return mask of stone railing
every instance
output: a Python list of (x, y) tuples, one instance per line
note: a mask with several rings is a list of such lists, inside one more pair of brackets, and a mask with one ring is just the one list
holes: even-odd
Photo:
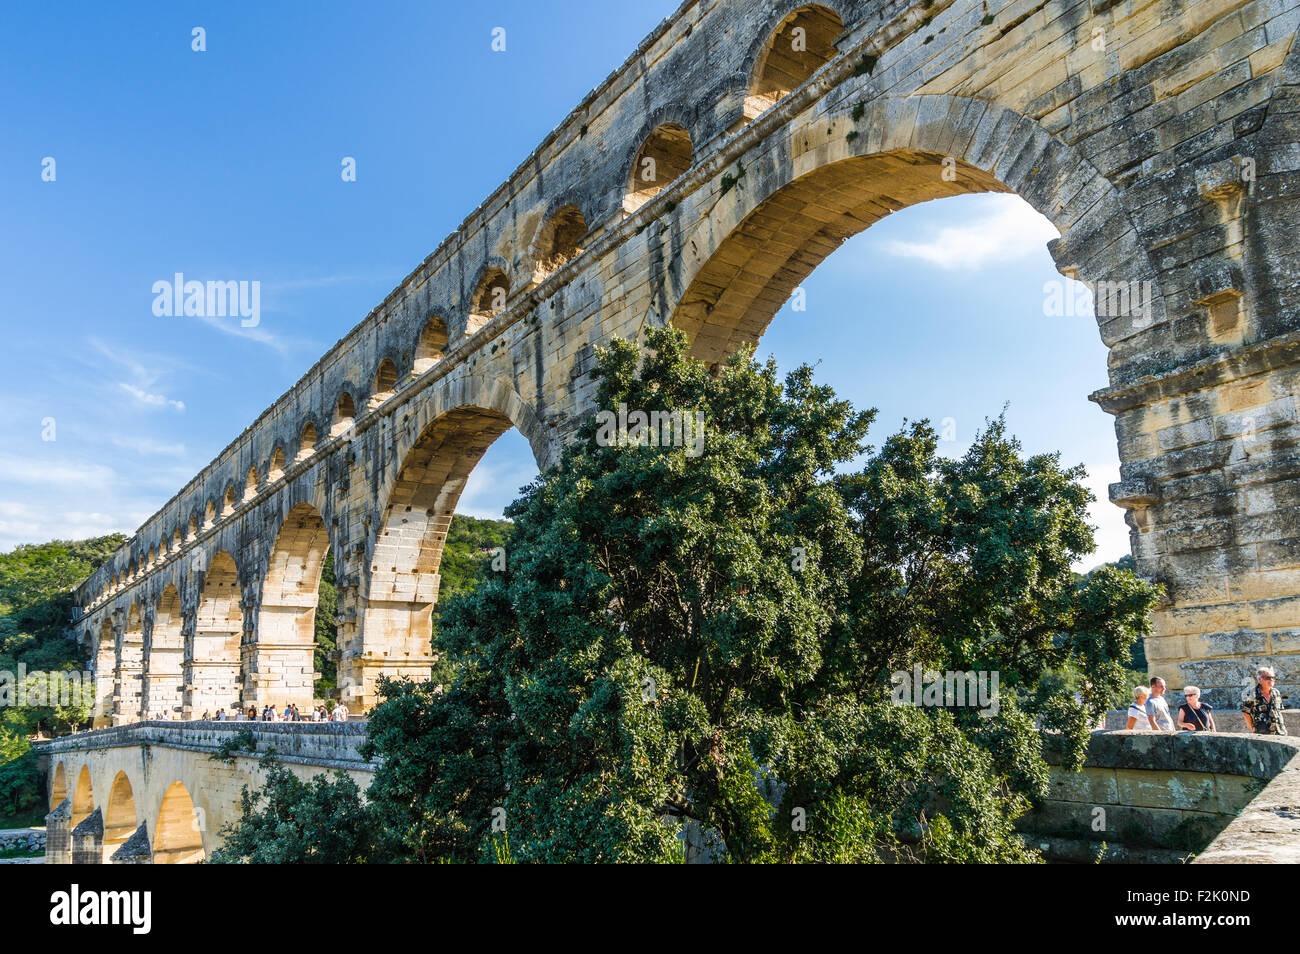
[(362, 758), (360, 750), (366, 739), (367, 724), (363, 719), (346, 722), (319, 722), (189, 721), (149, 721), (83, 732), (34, 743), (33, 748), (42, 756), (56, 758), (64, 754), (95, 749), (151, 745), (211, 754), (219, 753), (223, 746), (235, 747), (242, 732), (251, 735), (252, 747), (239, 746), (240, 755), (264, 756), (272, 753), (281, 761), (329, 768), (373, 770), (375, 763)]
[[(1084, 862), (1100, 860), (1110, 862), (1248, 861), (1273, 862), (1300, 860), (1300, 815), (1292, 820), (1277, 813), (1300, 797), (1300, 738), (1222, 733), (1167, 733), (1118, 731), (1092, 733), (1084, 768), (1078, 772), (1064, 770), (1049, 746), (1047, 757), (1052, 766), (1051, 791), (1043, 805), (1020, 821), (1027, 841), (1040, 849), (1049, 860)], [(1261, 830), (1260, 821), (1271, 823)]]

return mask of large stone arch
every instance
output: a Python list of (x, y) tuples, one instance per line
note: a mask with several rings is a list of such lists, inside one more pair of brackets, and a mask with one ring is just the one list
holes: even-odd
[(1026, 117), (992, 104), (945, 95), (877, 99), (855, 120), (851, 108), (790, 127), (786, 133), (765, 142), (763, 153), (750, 160), (743, 179), (719, 194), (712, 208), (683, 240), (677, 266), (662, 285), (657, 310), (691, 335), (697, 355), (716, 361), (755, 341), (795, 287), (842, 242), (895, 210), (933, 199), (974, 192), (1014, 192), (1051, 220), (1063, 234), (1049, 246), (1059, 267), (1073, 277), (1095, 281), (1150, 282), (1156, 298), (1152, 314), (1099, 315), (1102, 338), (1109, 346), (1161, 320), (1164, 313), (1155, 269), (1113, 187), (1076, 151)]
[(96, 807), (93, 783), (89, 767), (83, 763), (80, 769), (72, 796), (71, 815), (68, 827), (70, 831), (76, 828), (78, 824), (92, 813)]
[(115, 660), (115, 691), (113, 715), (113, 724), (123, 724), (140, 718), (144, 656), (144, 626), (143, 613), (139, 604), (132, 601), (126, 612), (123, 629), (116, 643)]
[(519, 429), (529, 441), (540, 468), (544, 468), (551, 452), (543, 427), (525, 401), (505, 382), (465, 377), (436, 390), (419, 411), (420, 427), (408, 429), (398, 447), (380, 500), (379, 521), (365, 575), (364, 617), (360, 643), (342, 656), (339, 678), (345, 700), (359, 710), (373, 704), (375, 680), (382, 674), (428, 678), (433, 661), (430, 643), (432, 613), (437, 600), (440, 561), (446, 534), (466, 480), (490, 445), (511, 427)]
[(179, 715), (183, 700), (184, 643), (182, 606), (179, 592), (175, 584), (167, 583), (159, 597), (148, 636), (144, 682), (143, 712), (147, 718), (175, 718)]
[(64, 799), (68, 797), (67, 774), (64, 761), (57, 761), (52, 774), (49, 793), (49, 809), (52, 810), (60, 805)]
[(94, 728), (100, 728), (110, 724), (117, 694), (116, 637), (115, 629), (111, 612), (105, 612), (96, 633), (96, 642), (94, 648), (95, 684), (96, 696), (92, 719)]
[(104, 808), (104, 827), (103, 840), (104, 860), (107, 862), (115, 851), (134, 833), (139, 824), (134, 791), (125, 771), (118, 771), (112, 781), (107, 802)]
[(201, 862), (207, 859), (203, 836), (205, 826), (186, 785), (180, 781), (174, 781), (167, 788), (162, 799), (154, 828), (153, 859), (154, 864), (188, 864)]
[(313, 504), (302, 502), (293, 507), (284, 519), (272, 545), (262, 579), (262, 590), (254, 639), (245, 656), (246, 703), (260, 706), (269, 702), (279, 707), (293, 702), (305, 710), (314, 698), (314, 677), (315, 619), (322, 569), (332, 543), (322, 515)]
[(209, 560), (202, 574), (202, 586), (193, 629), (186, 643), (183, 667), (183, 716), (187, 719), (199, 718), (206, 711), (211, 713), (240, 704), (241, 681), (241, 645), (244, 631), (241, 578), (233, 557), (227, 551), (219, 551)]

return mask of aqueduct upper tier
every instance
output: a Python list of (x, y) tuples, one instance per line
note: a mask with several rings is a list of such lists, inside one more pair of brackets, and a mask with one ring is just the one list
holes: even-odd
[(152, 518), (78, 590), (76, 631), (114, 687), (100, 716), (124, 722), (164, 708), (192, 715), (217, 706), (310, 699), (315, 589), (324, 555), (332, 551), (340, 585), (339, 684), (354, 710), (370, 706), (379, 673), (427, 674), (442, 541), (467, 474), (501, 432), (518, 427), (544, 468), (594, 403), (593, 346), (668, 321), (689, 331), (699, 354), (713, 361), (756, 339), (793, 288), (842, 241), (893, 210), (934, 198), (978, 191), (1014, 191), (1053, 221), (1062, 235), (1048, 246), (1063, 274), (1097, 283), (1098, 330), (1109, 349), (1109, 385), (1092, 398), (1115, 417), (1123, 475), (1110, 494), (1127, 512), (1138, 571), (1167, 585), (1147, 656), (1166, 677), (1225, 691), (1264, 658), (1276, 663), (1284, 689), (1300, 683), (1300, 459), (1296, 439), (1296, 384), (1300, 371), (1300, 55), (1295, 40), (1300, 0), (777, 0), (689, 0), (659, 26), (405, 281)]

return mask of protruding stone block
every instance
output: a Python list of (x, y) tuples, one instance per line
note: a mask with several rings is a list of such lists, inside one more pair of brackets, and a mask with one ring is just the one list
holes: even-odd
[(102, 814), (100, 808), (96, 808), (73, 829), (70, 836), (72, 864), (103, 864), (103, 844), (104, 828)]

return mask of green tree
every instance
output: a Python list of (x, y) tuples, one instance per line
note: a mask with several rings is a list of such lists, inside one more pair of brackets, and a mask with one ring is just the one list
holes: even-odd
[(362, 862), (374, 854), (373, 822), (364, 805), (358, 784), (343, 772), (321, 773), (303, 781), (273, 758), (264, 761), (267, 777), (263, 788), (255, 792), (243, 787), (240, 816), (222, 829), (222, 846), (211, 853), (211, 864), (257, 863), (272, 864), (338, 864)]
[(335, 656), (338, 628), (338, 596), (332, 551), (327, 553), (323, 562), (318, 592), (318, 600), (314, 621), (314, 669), (322, 677), (315, 683), (315, 694), (322, 698), (328, 698), (337, 687), (337, 662)]
[(456, 675), (452, 659), (441, 647), (438, 635), (444, 608), (451, 603), (451, 598), (474, 589), (491, 570), (493, 549), (505, 546), (511, 526), (510, 521), (481, 519), (458, 514), (453, 516), (446, 538), (439, 567), (439, 600), (432, 623), (432, 648), (437, 659), (430, 679), (435, 686), (450, 685)]
[(0, 672), (10, 673), (13, 680), (25, 668), (29, 690), (41, 689), (41, 697), (33, 691), (26, 693), (29, 705), (13, 705), (17, 699), (16, 684), (0, 679), (0, 695), (13, 694), (0, 712), (0, 828), (7, 819), (20, 819), (43, 808), (43, 783), (28, 741), (38, 733), (55, 734), (83, 725), (89, 718), (89, 700), (75, 699), (72, 705), (58, 705), (58, 699), (44, 699), (45, 684), (30, 674), (71, 672), (84, 667), (83, 650), (64, 633), (73, 610), (71, 590), (108, 558), (126, 538), (118, 534), (82, 541), (56, 541), (45, 544), (20, 546), (0, 556)]
[[(454, 662), (455, 680), (443, 693), (424, 685), (388, 683), (370, 724), (370, 751), (384, 758), (368, 795), (389, 851), (402, 858), (479, 860), (493, 856), (504, 824), (513, 858), (525, 861), (677, 860), (683, 823), (701, 833), (698, 840), (733, 861), (874, 860), (913, 852), (928, 860), (1005, 861), (1030, 859), (1011, 826), (1046, 789), (1047, 771), (1035, 722), (1050, 730), (1071, 764), (1081, 763), (1088, 725), (1118, 686), (1133, 640), (1144, 633), (1155, 591), (1125, 571), (1110, 568), (1078, 586), (1069, 567), (1093, 547), (1080, 468), (1064, 469), (1053, 455), (1025, 456), (997, 419), (960, 460), (943, 459), (928, 423), (911, 424), (874, 451), (863, 442), (874, 413), (856, 411), (801, 367), (780, 383), (774, 366), (739, 355), (714, 372), (688, 357), (684, 334), (661, 328), (648, 334), (649, 353), (620, 341), (599, 352), (597, 406), (704, 413), (707, 448), (610, 445), (588, 421), (561, 460), (510, 506), (509, 567), (444, 607), (438, 643)], [(1003, 686), (996, 714), (966, 706), (914, 707), (894, 704), (894, 673), (922, 670), (996, 670)], [(1091, 674), (1082, 705), (1048, 677), (1064, 667)]]

